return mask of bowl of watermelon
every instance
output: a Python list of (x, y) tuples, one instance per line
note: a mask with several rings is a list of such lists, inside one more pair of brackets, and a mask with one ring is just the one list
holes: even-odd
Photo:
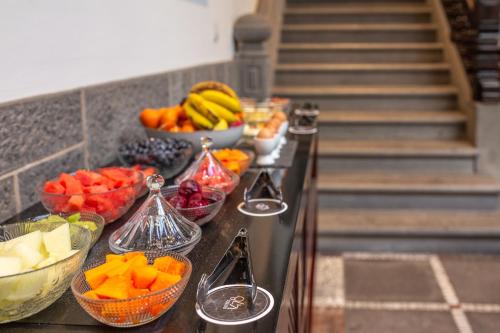
[(144, 177), (142, 173), (131, 168), (113, 167), (108, 167), (92, 171), (86, 170), (78, 170), (72, 174), (62, 173), (57, 178), (47, 181), (36, 189), (43, 205), (50, 213), (54, 214), (84, 212), (90, 212), (100, 214), (104, 219), (106, 224), (115, 221), (125, 213), (132, 205), (141, 192), (144, 182)]

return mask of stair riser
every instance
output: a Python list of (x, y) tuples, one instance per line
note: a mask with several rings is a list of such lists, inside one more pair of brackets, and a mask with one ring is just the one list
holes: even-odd
[(316, 31), (283, 31), (282, 36), (282, 42), (301, 43), (350, 43), (367, 42), (374, 43), (378, 42), (391, 43), (414, 42), (432, 42), (436, 41), (436, 35), (434, 30), (412, 30), (408, 31), (400, 30), (379, 31), (373, 30), (353, 31), (331, 30), (320, 30)]
[(426, 63), (441, 62), (443, 58), (442, 50), (438, 49), (422, 50), (393, 50), (390, 49), (386, 50), (281, 50), (279, 54), (279, 62), (282, 63)]
[(336, 23), (340, 24), (345, 23), (428, 23), (432, 20), (430, 14), (426, 13), (399, 13), (395, 14), (391, 13), (373, 13), (351, 14), (338, 14), (286, 14), (284, 22), (286, 24), (323, 24)]
[[(301, 4), (299, 5), (308, 4), (363, 4), (369, 4), (373, 3), (373, 0), (313, 0), (315, 1), (307, 0), (288, 0), (287, 2), (290, 4)], [(390, 3), (397, 4), (423, 4), (427, 2), (427, 0), (383, 0), (382, 3), (392, 4)]]
[(320, 109), (325, 110), (354, 110), (393, 111), (407, 110), (418, 111), (430, 110), (437, 111), (444, 111), (457, 109), (457, 101), (455, 95), (409, 96), (365, 95), (325, 95), (321, 96), (317, 95), (290, 95), (282, 94), (282, 97), (289, 97), (293, 99), (294, 103), (302, 104), (308, 102), (313, 102), (319, 104)]
[(367, 209), (453, 209), (459, 210), (463, 209), (494, 210), (497, 206), (497, 196), (493, 194), (476, 194), (432, 193), (390, 193), (384, 192), (380, 193), (360, 192), (327, 192), (321, 191), (319, 197), (319, 208), (344, 208)]
[(417, 157), (374, 157), (330, 156), (322, 156), (318, 159), (319, 165), (319, 172), (344, 171), (435, 171), (454, 172), (473, 173), (475, 170), (475, 157), (459, 157), (455, 158), (445, 157), (433, 157), (429, 158)]
[(396, 84), (407, 85), (431, 85), (446, 84), (450, 83), (450, 76), (448, 70), (419, 70), (413, 71), (409, 70), (375, 71), (342, 70), (338, 71), (288, 71), (278, 71), (276, 77), (276, 85), (281, 86), (297, 86), (304, 85), (305, 81), (310, 86), (333, 85), (379, 85), (382, 83), (388, 85)]
[(354, 139), (358, 140), (363, 139), (426, 139), (430, 140), (435, 139), (459, 139), (464, 137), (465, 129), (465, 124), (427, 124), (423, 125), (393, 124), (373, 124), (368, 125), (358, 124), (342, 124), (323, 123), (319, 126), (321, 138), (328, 139)]

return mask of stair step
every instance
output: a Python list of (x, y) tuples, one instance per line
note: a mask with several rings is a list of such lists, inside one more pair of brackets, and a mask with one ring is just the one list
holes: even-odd
[(370, 42), (399, 43), (411, 41), (414, 42), (431, 42), (436, 41), (436, 32), (437, 26), (432, 23), (392, 23), (381, 24), (369, 23), (363, 24), (346, 23), (342, 24), (284, 24), (282, 28), (282, 41), (286, 43), (307, 42), (321, 42), (325, 43), (340, 42)]
[[(336, 4), (341, 4), (345, 5), (346, 4), (361, 5), (363, 6), (373, 4), (374, 0), (316, 0), (312, 1), (308, 0), (288, 0), (287, 2), (288, 6), (316, 5), (323, 4), (331, 5)], [(389, 5), (390, 4), (396, 5), (405, 4), (426, 4), (427, 0), (379, 0), (378, 3)]]
[(333, 22), (338, 23), (400, 23), (427, 23), (431, 21), (431, 9), (429, 6), (409, 4), (380, 4), (367, 4), (362, 6), (349, 4), (347, 5), (334, 4), (330, 5), (325, 4), (307, 5), (298, 5), (290, 6), (285, 10), (284, 24), (290, 24), (329, 23)]
[(481, 211), (450, 211), (444, 210), (430, 211), (396, 210), (364, 210), (342, 209), (321, 209), (318, 215), (318, 234), (323, 235), (356, 235), (360, 236), (379, 235), (446, 235), (467, 236), (489, 235), (493, 233), (500, 237), (500, 212), (496, 211), (489, 212)]
[(399, 172), (406, 171), (424, 171), (472, 173), (476, 171), (476, 164), (478, 153), (477, 149), (469, 143), (462, 141), (424, 140), (336, 140), (320, 138), (318, 150), (318, 163), (320, 173), (326, 172), (339, 171), (343, 172), (350, 171), (364, 172), (393, 171)]
[(412, 85), (423, 84), (427, 85), (446, 84), (450, 83), (450, 66), (446, 63), (354, 63), (346, 64), (332, 63), (328, 64), (314, 63), (298, 63), (294, 64), (281, 64), (276, 67), (276, 85), (281, 86), (292, 86), (301, 85), (305, 82), (312, 86), (325, 85), (378, 85), (381, 81), (385, 84), (407, 84)]
[(382, 63), (418, 63), (439, 62), (443, 61), (443, 45), (440, 43), (281, 43), (279, 49), (279, 63), (286, 63)]
[(464, 114), (457, 111), (407, 111), (400, 110), (396, 111), (321, 111), (319, 119), (319, 128), (322, 138), (329, 139), (367, 139), (371, 140), (382, 139), (391, 139), (393, 140), (410, 139), (450, 140), (463, 138), (465, 135), (466, 123), (466, 118)]
[(319, 87), (309, 86), (292, 86), (286, 87), (278, 86), (273, 89), (273, 94), (279, 96), (292, 98), (297, 103), (313, 102), (318, 104), (321, 110), (380, 110), (389, 111), (405, 109), (418, 111), (425, 110), (432, 110), (436, 111), (457, 109), (457, 90), (454, 86), (448, 85), (410, 86), (411, 85), (399, 86), (380, 86), (369, 85), (367, 86), (323, 86)]
[(500, 187), (494, 178), (484, 175), (476, 174), (445, 172), (376, 172), (372, 171), (364, 172), (352, 172), (326, 171), (320, 173), (318, 180), (319, 200), (319, 208), (387, 209), (496, 209)]
[(412, 111), (406, 110), (392, 111), (334, 111), (322, 110), (319, 117), (319, 122), (325, 124), (405, 124), (452, 124), (463, 123), (467, 120), (465, 114), (455, 110), (451, 111)]
[(318, 152), (321, 156), (374, 156), (389, 157), (400, 156), (405, 157), (429, 157), (433, 156), (448, 157), (455, 157), (460, 156), (473, 157), (477, 156), (478, 151), (472, 144), (465, 141), (413, 140), (326, 140), (322, 139), (319, 141)]

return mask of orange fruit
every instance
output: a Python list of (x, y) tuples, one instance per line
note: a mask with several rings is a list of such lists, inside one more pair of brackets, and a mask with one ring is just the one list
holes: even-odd
[(141, 113), (139, 118), (140, 118), (141, 123), (146, 127), (151, 128), (156, 128), (158, 127), (160, 123), (160, 119), (162, 115), (163, 114), (159, 111), (161, 110), (151, 109), (144, 109)]
[(168, 108), (166, 109), (165, 109), (162, 115), (160, 120), (160, 124), (161, 128), (166, 129), (170, 129), (175, 126), (177, 125), (178, 117), (178, 110), (174, 108)]

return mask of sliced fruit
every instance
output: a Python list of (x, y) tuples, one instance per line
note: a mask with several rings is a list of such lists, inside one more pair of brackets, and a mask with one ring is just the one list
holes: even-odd
[(49, 232), (42, 232), (43, 242), (45, 248), (49, 254), (58, 257), (62, 257), (71, 251), (71, 240), (69, 224), (67, 223), (61, 225), (53, 230)]

